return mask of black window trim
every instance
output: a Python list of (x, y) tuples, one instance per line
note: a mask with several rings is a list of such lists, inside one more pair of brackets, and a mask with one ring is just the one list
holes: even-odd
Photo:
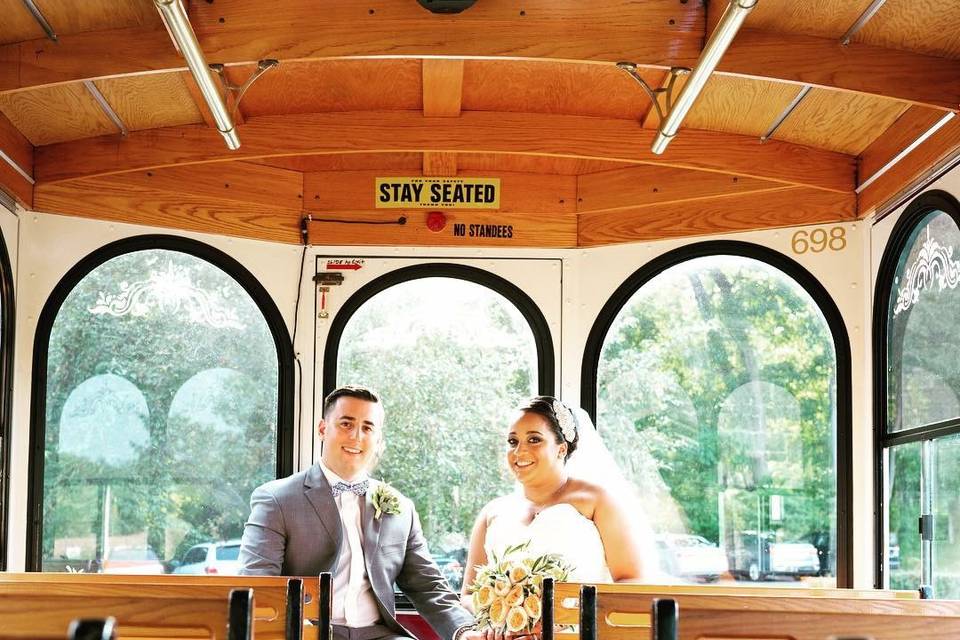
[(322, 392), (323, 398), (336, 388), (336, 378), (340, 341), (347, 324), (357, 310), (371, 298), (386, 289), (405, 282), (426, 278), (439, 277), (459, 279), (475, 283), (499, 293), (515, 306), (526, 320), (533, 334), (537, 352), (538, 393), (553, 396), (555, 389), (555, 357), (551, 331), (545, 317), (535, 302), (521, 289), (504, 278), (485, 270), (468, 265), (440, 262), (428, 262), (396, 269), (372, 280), (361, 287), (347, 299), (332, 321), (324, 349), (322, 377)]
[(831, 332), (834, 343), (837, 372), (837, 416), (836, 420), (837, 456), (837, 585), (841, 588), (853, 588), (853, 555), (852, 384), (852, 371), (850, 341), (844, 320), (834, 300), (820, 282), (804, 267), (784, 254), (766, 247), (748, 242), (729, 240), (713, 240), (689, 244), (667, 252), (646, 263), (631, 275), (615, 290), (599, 313), (588, 335), (583, 355), (581, 377), (581, 405), (596, 422), (596, 399), (599, 361), (604, 340), (618, 313), (636, 292), (653, 278), (670, 268), (695, 258), (719, 255), (728, 255), (749, 258), (765, 263), (781, 271), (806, 290), (822, 313)]
[(7, 570), (7, 549), (9, 530), (9, 506), (11, 451), (10, 442), (12, 435), (12, 414), (15, 329), (16, 320), (13, 272), (4, 237), (0, 234), (0, 363), (0, 571)]
[(947, 191), (933, 189), (922, 193), (909, 203), (895, 225), (888, 239), (877, 273), (874, 294), (873, 321), (873, 402), (874, 484), (875, 588), (881, 588), (885, 579), (884, 562), (886, 554), (884, 543), (886, 536), (885, 499), (886, 481), (883, 462), (885, 452), (895, 446), (925, 440), (930, 440), (960, 433), (960, 417), (895, 432), (888, 432), (887, 393), (887, 314), (898, 262), (909, 238), (926, 216), (936, 211), (949, 215), (960, 229), (960, 201)]
[[(350, 319), (366, 302), (379, 293), (396, 285), (419, 279), (437, 277), (453, 278), (475, 283), (499, 293), (517, 308), (526, 320), (533, 334), (537, 352), (538, 394), (555, 395), (555, 358), (551, 331), (544, 315), (532, 298), (521, 289), (504, 278), (485, 270), (467, 265), (443, 262), (427, 262), (396, 269), (374, 279), (362, 286), (347, 299), (332, 321), (324, 349), (322, 373), (322, 398), (335, 389), (339, 348), (342, 335)], [(398, 611), (410, 612), (415, 610), (411, 601), (403, 593), (395, 593), (395, 606)]]
[(295, 393), (293, 348), (287, 326), (274, 300), (255, 276), (237, 260), (221, 250), (197, 240), (163, 234), (151, 234), (130, 237), (109, 243), (88, 254), (68, 270), (51, 292), (39, 316), (35, 335), (31, 387), (27, 533), (26, 566), (27, 571), (40, 571), (42, 563), (42, 523), (47, 366), (48, 348), (54, 322), (69, 293), (93, 270), (111, 259), (130, 253), (147, 250), (166, 250), (189, 254), (218, 268), (235, 280), (246, 292), (261, 311), (276, 345), (278, 359), (277, 478), (286, 477), (293, 472), (294, 433), (293, 426)]

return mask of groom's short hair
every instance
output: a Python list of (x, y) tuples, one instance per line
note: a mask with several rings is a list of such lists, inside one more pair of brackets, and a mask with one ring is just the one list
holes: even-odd
[(323, 411), (324, 420), (339, 398), (344, 397), (351, 397), (370, 402), (379, 404), (380, 400), (376, 393), (370, 389), (366, 387), (358, 385), (344, 385), (335, 389), (324, 398)]

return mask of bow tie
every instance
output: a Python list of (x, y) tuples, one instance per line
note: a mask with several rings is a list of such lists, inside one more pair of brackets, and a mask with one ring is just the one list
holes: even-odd
[(345, 492), (351, 492), (359, 496), (363, 495), (367, 492), (369, 481), (367, 480), (363, 480), (355, 483), (338, 482), (332, 486), (332, 491), (333, 497), (337, 497)]

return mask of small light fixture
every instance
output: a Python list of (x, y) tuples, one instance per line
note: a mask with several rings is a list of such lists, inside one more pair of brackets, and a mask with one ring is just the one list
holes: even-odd
[(447, 219), (445, 214), (443, 212), (435, 211), (427, 214), (426, 223), (427, 227), (431, 232), (438, 233), (445, 228)]
[(671, 140), (676, 134), (683, 120), (689, 111), (747, 16), (757, 4), (758, 0), (731, 0), (712, 35), (706, 44), (695, 66), (666, 117), (660, 124), (657, 134), (652, 145), (652, 153), (662, 154)]
[(220, 93), (190, 23), (189, 18), (180, 0), (154, 0), (155, 5), (160, 13), (169, 32), (183, 56), (207, 104), (219, 130), (230, 150), (239, 149), (240, 143), (233, 121), (223, 97)]

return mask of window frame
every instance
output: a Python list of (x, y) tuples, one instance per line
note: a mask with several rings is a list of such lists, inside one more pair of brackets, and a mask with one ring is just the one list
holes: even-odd
[(15, 332), (15, 296), (12, 266), (6, 246), (6, 239), (0, 233), (0, 307), (0, 366), (0, 440), (0, 498), (2, 505), (0, 512), (0, 571), (7, 570), (7, 548), (9, 533), (10, 476), (11, 456), (13, 379)]
[(887, 408), (888, 360), (887, 347), (888, 327), (887, 316), (898, 262), (910, 237), (925, 217), (936, 210), (949, 215), (960, 230), (960, 202), (951, 194), (942, 190), (929, 190), (917, 196), (909, 203), (896, 223), (887, 241), (877, 273), (874, 291), (873, 324), (873, 412), (875, 541), (875, 587), (880, 588), (884, 584), (886, 524), (884, 495), (886, 486), (884, 456), (887, 450), (898, 445), (925, 440), (932, 440), (960, 433), (960, 417), (908, 429), (892, 433), (887, 432), (888, 413)]
[[(480, 285), (499, 293), (520, 311), (532, 331), (537, 351), (538, 395), (555, 395), (555, 356), (551, 331), (543, 313), (533, 299), (521, 289), (504, 278), (485, 270), (468, 265), (440, 262), (428, 262), (395, 269), (374, 279), (362, 286), (347, 299), (335, 316), (328, 332), (323, 354), (322, 379), (322, 399), (335, 389), (338, 364), (339, 347), (343, 332), (355, 313), (368, 301), (377, 294), (399, 284), (426, 278), (441, 277), (458, 279)], [(404, 612), (415, 612), (413, 604), (403, 593), (394, 593), (395, 609)]]
[(39, 316), (35, 334), (31, 386), (28, 492), (27, 544), (25, 566), (28, 571), (40, 571), (42, 562), (44, 452), (45, 448), (47, 376), (49, 346), (53, 325), (67, 297), (90, 272), (113, 258), (145, 250), (165, 250), (187, 254), (204, 261), (224, 272), (242, 287), (259, 309), (273, 337), (278, 359), (277, 452), (276, 478), (286, 477), (293, 472), (294, 429), (294, 356), (292, 342), (285, 322), (274, 300), (255, 276), (237, 260), (221, 250), (200, 241), (166, 234), (150, 234), (130, 237), (109, 243), (88, 254), (67, 271), (50, 293)]
[(615, 290), (597, 316), (587, 338), (582, 362), (581, 379), (581, 405), (596, 422), (598, 372), (603, 343), (619, 312), (639, 290), (660, 273), (695, 258), (724, 255), (748, 258), (762, 262), (777, 269), (804, 289), (818, 307), (828, 325), (834, 344), (837, 380), (836, 410), (837, 546), (837, 587), (850, 589), (853, 585), (853, 539), (852, 400), (852, 366), (849, 336), (842, 315), (833, 299), (816, 277), (796, 261), (777, 251), (749, 242), (729, 240), (712, 240), (686, 245), (667, 252), (647, 262), (632, 274)]
[(555, 357), (552, 335), (545, 316), (532, 298), (521, 289), (504, 278), (485, 270), (467, 265), (439, 262), (429, 262), (400, 268), (375, 278), (361, 287), (347, 299), (335, 316), (328, 332), (323, 354), (321, 399), (335, 389), (338, 364), (339, 347), (343, 332), (355, 313), (372, 297), (389, 288), (407, 282), (426, 278), (439, 277), (459, 279), (483, 286), (503, 296), (517, 308), (526, 320), (533, 334), (537, 352), (538, 393), (544, 395), (555, 395)]

